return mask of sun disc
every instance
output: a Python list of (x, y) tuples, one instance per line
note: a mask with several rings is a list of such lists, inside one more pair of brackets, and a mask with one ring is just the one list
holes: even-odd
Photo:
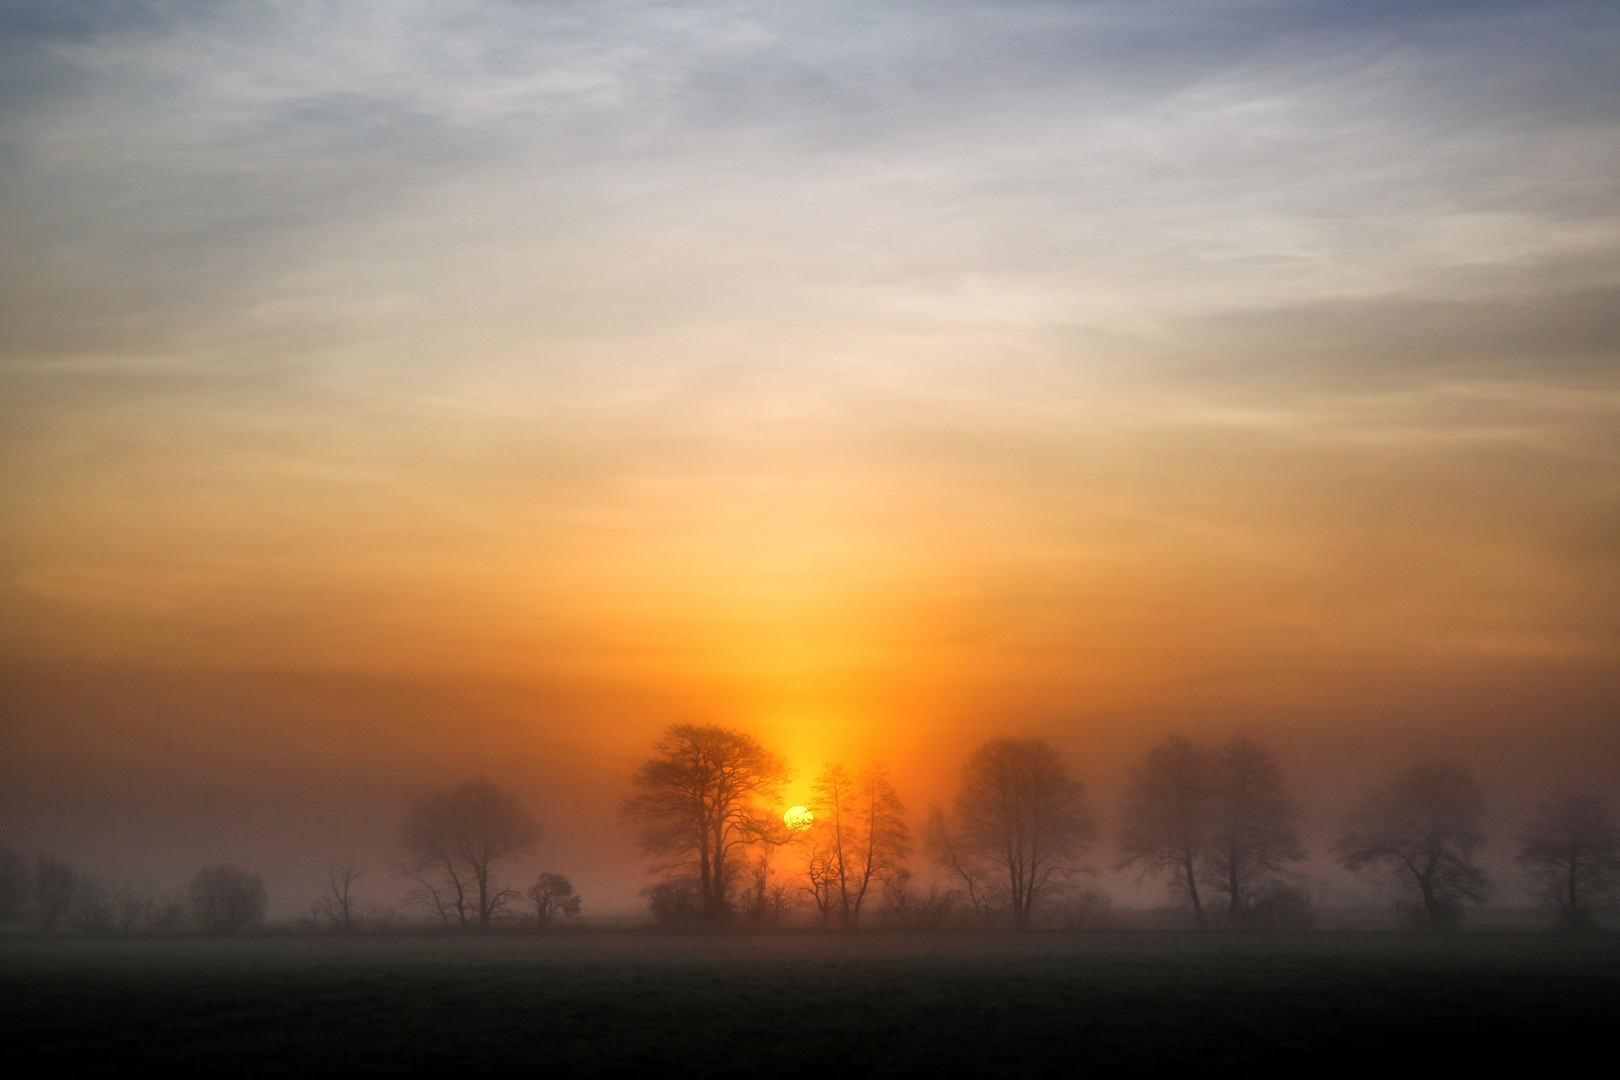
[(791, 830), (798, 832), (807, 830), (812, 826), (814, 819), (812, 812), (803, 805), (790, 807), (783, 815), (784, 824)]

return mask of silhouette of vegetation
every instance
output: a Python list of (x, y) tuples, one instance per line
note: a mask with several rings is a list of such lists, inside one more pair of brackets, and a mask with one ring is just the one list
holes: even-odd
[(331, 856), (328, 860), (327, 891), (314, 905), (314, 915), (338, 931), (350, 936), (359, 932), (362, 921), (353, 885), (368, 871), (352, 857)]
[(188, 890), (192, 919), (196, 928), (204, 934), (225, 935), (238, 934), (261, 927), (267, 908), (267, 894), (260, 876), (229, 865), (206, 866), (195, 876)]
[(1204, 870), (1208, 883), (1225, 894), (1228, 927), (1235, 929), (1275, 927), (1285, 907), (1309, 903), (1307, 895), (1283, 882), (1289, 864), (1303, 861), (1307, 856), (1295, 828), (1297, 810), (1285, 791), (1280, 765), (1266, 748), (1244, 736), (1227, 742), (1213, 754), (1209, 802), (1210, 842), (1205, 846)]
[(1485, 875), (1472, 856), (1486, 842), (1478, 824), (1486, 803), (1482, 791), (1472, 777), (1455, 765), (1442, 761), (1420, 763), (1366, 797), (1359, 809), (1350, 817), (1333, 848), (1343, 866), (1354, 872), (1371, 865), (1387, 865), (1410, 898), (1402, 907), (1404, 920), (1413, 928), (1436, 933), (1455, 930), (1462, 921), (1465, 904), (1483, 904), (1489, 892)]
[(566, 876), (543, 871), (534, 883), (530, 885), (525, 894), (534, 906), (537, 924), (542, 928), (552, 925), (557, 917), (572, 918), (581, 913), (582, 901)]
[(666, 929), (692, 929), (701, 925), (704, 915), (702, 898), (696, 878), (690, 875), (672, 874), (643, 889), (642, 894), (656, 923)]
[(418, 886), (411, 899), (428, 909), (444, 926), (488, 932), (492, 919), (517, 893), (493, 879), (499, 865), (536, 848), (542, 832), (537, 821), (514, 795), (502, 791), (483, 777), (425, 795), (412, 810), (405, 821), (404, 841), (411, 860), (401, 868)]
[(748, 866), (748, 885), (743, 900), (743, 923), (751, 929), (770, 929), (782, 925), (800, 904), (796, 891), (785, 884), (776, 880), (769, 849), (757, 852)]
[(903, 805), (883, 765), (873, 761), (857, 774), (850, 774), (842, 764), (827, 764), (816, 781), (810, 807), (815, 820), (803, 839), (808, 851), (805, 875), (809, 891), (825, 924), (835, 920), (844, 929), (858, 929), (865, 904), (874, 886), (900, 871), (912, 848)]
[(1208, 848), (1212, 842), (1211, 815), (1215, 767), (1209, 751), (1178, 735), (1151, 749), (1143, 763), (1129, 772), (1117, 846), (1120, 854), (1115, 869), (1139, 867), (1142, 875), (1168, 874), (1171, 893), (1187, 899), (1200, 930), (1209, 926), (1205, 906), (1198, 887)]
[(956, 876), (963, 884), (981, 921), (1003, 912), (1017, 930), (1029, 927), (1039, 904), (1084, 869), (1082, 860), (1097, 832), (1080, 783), (1069, 775), (1057, 750), (1044, 741), (997, 738), (978, 747), (963, 766), (951, 817), (935, 813), (929, 842), (937, 867)]
[(113, 886), (111, 892), (114, 914), (119, 932), (127, 937), (146, 925), (155, 902), (148, 889), (129, 878), (123, 878)]
[(1591, 932), (1597, 929), (1596, 913), (1614, 905), (1620, 878), (1620, 831), (1602, 798), (1593, 793), (1568, 794), (1540, 804), (1521, 837), (1522, 847), (1516, 859), (1531, 875), (1540, 897), (1557, 911), (1556, 927), (1563, 932)]
[[(638, 841), (644, 854), (658, 860), (651, 872), (671, 874), (686, 887), (695, 887), (699, 921), (707, 927), (720, 928), (731, 920), (736, 875), (746, 866), (748, 848), (783, 843), (786, 831), (774, 812), (789, 774), (787, 762), (747, 733), (714, 725), (674, 724), (654, 747), (654, 756), (637, 771), (633, 782), (640, 792), (622, 804), (622, 817), (638, 827)], [(660, 921), (669, 922), (679, 905), (671, 905), (675, 891), (655, 889), (648, 894), (650, 907)]]
[(50, 933), (65, 926), (70, 917), (79, 883), (79, 874), (70, 862), (48, 854), (40, 854), (35, 861), (32, 885), (33, 908), (36, 926), (41, 932)]
[(902, 868), (883, 880), (883, 906), (880, 917), (883, 924), (891, 928), (909, 930), (941, 930), (951, 924), (956, 914), (961, 895), (957, 890), (942, 889), (938, 882), (931, 882), (925, 892), (914, 885), (912, 871)]
[(111, 934), (116, 926), (115, 911), (110, 889), (101, 881), (94, 878), (84, 877), (78, 882), (69, 916), (69, 925), (74, 932), (86, 936), (103, 936)]

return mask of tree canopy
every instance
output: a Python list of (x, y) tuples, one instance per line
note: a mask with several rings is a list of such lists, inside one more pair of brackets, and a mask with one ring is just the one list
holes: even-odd
[(1040, 901), (1083, 869), (1082, 860), (1097, 832), (1081, 783), (1070, 776), (1057, 750), (1043, 740), (998, 738), (981, 745), (964, 764), (951, 816), (936, 815), (930, 839), (937, 865), (960, 877), (975, 906), (982, 914), (996, 908), (1006, 911), (1016, 929), (1027, 928)]
[[(654, 755), (638, 769), (633, 782), (639, 792), (625, 801), (620, 810), (625, 819), (638, 827), (638, 840), (645, 855), (656, 860), (651, 870), (669, 876), (666, 886), (678, 878), (690, 879), (701, 921), (710, 926), (723, 926), (731, 917), (731, 891), (741, 867), (741, 850), (760, 843), (785, 841), (777, 810), (782, 788), (791, 774), (786, 760), (748, 733), (715, 725), (676, 724), (654, 745)], [(652, 898), (666, 907), (671, 903), (667, 887)]]
[(1437, 933), (1454, 929), (1461, 923), (1465, 904), (1483, 904), (1489, 892), (1485, 875), (1472, 856), (1486, 841), (1478, 823), (1486, 805), (1482, 789), (1469, 774), (1453, 764), (1439, 760), (1420, 763), (1368, 795), (1347, 822), (1333, 849), (1344, 866), (1353, 872), (1374, 864), (1388, 865), (1410, 896), (1406, 909), (1415, 927)]

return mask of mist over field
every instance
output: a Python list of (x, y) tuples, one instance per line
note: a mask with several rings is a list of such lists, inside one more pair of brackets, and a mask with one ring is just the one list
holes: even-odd
[[(1212, 986), (1229, 967), (1266, 1002), (1330, 984), (1352, 1001), (1404, 992), (1374, 969), (1444, 973), (1435, 1016), (1478, 1027), (1467, 980), (1557, 998), (1570, 978), (1612, 1002), (1620, 837), (1620, 12), (1605, 3), (1071, 2), (248, 2), (0, 0), (0, 942), (64, 1046), (75, 1002), (106, 1006), (108, 1047), (200, 993), (168, 966), (196, 954), (263, 998), (346, 957), (435, 978), (487, 960), (537, 1005), (557, 1001), (556, 956), (598, 947), (584, 997), (622, 1006), (625, 934), (704, 930), (673, 949), (667, 995), (714, 962), (747, 987), (784, 964), (833, 1000), (862, 933), (901, 995), (1017, 971), (1114, 1016), (1151, 1015), (1128, 964), (1208, 930), (1176, 963)], [(112, 988), (151, 975), (168, 1005), (118, 1013)], [(1550, 930), (1587, 943), (1556, 960), (1513, 937)], [(1363, 1016), (1369, 1031), (1407, 1031), (1394, 1010)], [(568, 1060), (605, 1068), (604, 1034)], [(1461, 930), (1481, 939), (1450, 953), (1426, 942)], [(1318, 1047), (1349, 1036), (1313, 1013)]]

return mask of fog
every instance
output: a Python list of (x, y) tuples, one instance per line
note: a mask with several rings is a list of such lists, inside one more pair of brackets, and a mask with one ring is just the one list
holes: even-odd
[(1128, 773), (1164, 737), (1258, 739), (1280, 762), (1310, 859), (1296, 868), (1323, 897), (1361, 895), (1328, 850), (1364, 793), (1423, 759), (1454, 760), (1483, 786), (1493, 911), (1529, 904), (1514, 838), (1539, 800), (1578, 789), (1620, 800), (1620, 144), (1612, 6), (1077, 3), (198, 4), (153, 0), (0, 10), (0, 846), (176, 893), (205, 865), (231, 863), (263, 875), (272, 922), (306, 916), (333, 855), (361, 860), (367, 901), (402, 904), (402, 822), (425, 793), (485, 776), (544, 822), (544, 841), (502, 871), (521, 885), (542, 869), (570, 876), (589, 915), (645, 917), (646, 860), (619, 810), (661, 732), (685, 721), (745, 731), (788, 760), (783, 807), (806, 802), (824, 762), (886, 762), (918, 837), (974, 750), (992, 738), (1045, 739), (1084, 786), (1100, 827), (1085, 881), (1123, 908), (1165, 905), (1165, 886), (1110, 869)]

